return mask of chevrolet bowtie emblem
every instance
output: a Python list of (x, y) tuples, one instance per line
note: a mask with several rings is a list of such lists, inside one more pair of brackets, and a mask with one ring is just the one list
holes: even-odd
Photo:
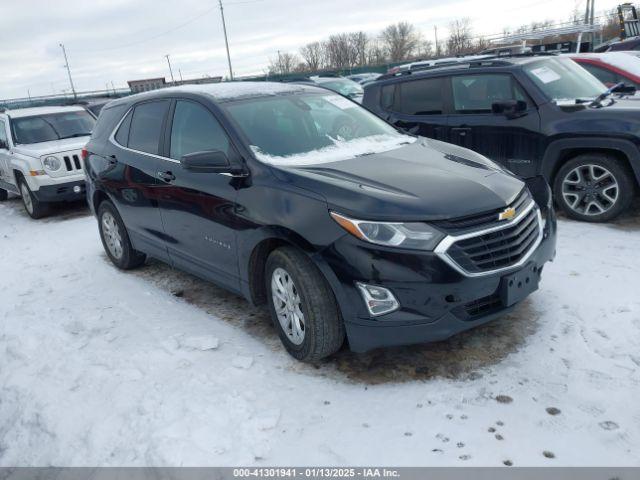
[(512, 207), (509, 207), (499, 214), (499, 219), (500, 221), (505, 220), (510, 220), (514, 218), (516, 214), (516, 209)]

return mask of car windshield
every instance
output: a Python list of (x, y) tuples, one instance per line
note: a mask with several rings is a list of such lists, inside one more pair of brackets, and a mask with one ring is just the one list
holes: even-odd
[(578, 99), (593, 99), (606, 91), (607, 87), (571, 59), (565, 58), (552, 58), (528, 63), (523, 67), (525, 72), (531, 79), (552, 101), (559, 102), (574, 101)]
[(363, 88), (357, 83), (351, 80), (347, 79), (335, 79), (337, 80), (323, 81), (318, 82), (321, 86), (329, 89), (348, 97), (352, 97), (356, 96), (363, 95)]
[(89, 136), (94, 128), (95, 120), (89, 113), (83, 110), (35, 116), (23, 117), (12, 119), (12, 126), (14, 138), (16, 144), (31, 144), (83, 136)]
[(414, 137), (402, 134), (370, 112), (344, 97), (326, 93), (302, 93), (241, 100), (223, 105), (228, 114), (241, 130), (258, 159), (266, 163), (282, 165), (308, 165), (336, 161), (390, 150), (415, 141)]

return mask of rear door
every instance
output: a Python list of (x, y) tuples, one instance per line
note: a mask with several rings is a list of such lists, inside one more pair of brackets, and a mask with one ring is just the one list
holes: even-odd
[(448, 94), (448, 85), (445, 77), (434, 77), (430, 78), (409, 79), (405, 81), (383, 86), (381, 90), (382, 108), (388, 112), (387, 120), (394, 125), (413, 134), (446, 141), (447, 135), (447, 123), (446, 106)]
[(159, 198), (161, 212), (170, 256), (173, 264), (238, 291), (239, 286), (235, 224), (235, 202), (237, 195), (237, 180), (227, 174), (207, 172), (196, 172), (184, 169), (180, 163), (181, 157), (191, 153), (215, 150), (225, 152), (231, 161), (237, 161), (238, 156), (226, 132), (212, 111), (205, 105), (194, 100), (178, 99), (173, 104), (170, 115), (164, 152), (165, 159), (161, 161), (162, 193)]
[(101, 173), (100, 180), (110, 194), (126, 226), (134, 247), (152, 255), (163, 259), (167, 258), (163, 228), (158, 204), (159, 186), (157, 175), (161, 165), (160, 149), (163, 130), (165, 126), (171, 101), (166, 99), (138, 103), (126, 114), (118, 127), (109, 145), (106, 158), (112, 165)]
[[(448, 118), (449, 130), (449, 142), (471, 149), (501, 164), (518, 175), (527, 176), (535, 174), (535, 162), (541, 158), (543, 137), (540, 132), (540, 118), (537, 107), (510, 73), (480, 73), (456, 75), (451, 77), (452, 111)], [(502, 114), (492, 114), (492, 103), (506, 100), (524, 100), (527, 104), (527, 110), (515, 119)]]

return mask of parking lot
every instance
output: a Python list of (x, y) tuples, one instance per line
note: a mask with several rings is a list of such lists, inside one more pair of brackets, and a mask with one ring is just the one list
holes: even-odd
[(0, 465), (255, 465), (300, 464), (323, 465), (542, 465), (639, 465), (640, 459), (640, 303), (638, 292), (640, 213), (638, 207), (612, 224), (587, 224), (560, 219), (557, 259), (546, 267), (541, 289), (505, 318), (437, 344), (381, 350), (359, 355), (344, 350), (315, 367), (291, 359), (280, 345), (267, 311), (200, 280), (153, 261), (135, 272), (123, 273), (112, 267), (100, 244), (95, 220), (82, 205), (59, 208), (50, 218), (36, 222), (27, 217), (18, 198), (0, 204), (1, 265), (0, 348)]

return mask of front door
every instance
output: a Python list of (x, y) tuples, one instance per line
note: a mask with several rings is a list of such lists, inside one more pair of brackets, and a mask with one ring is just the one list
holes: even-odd
[(225, 174), (206, 172), (196, 172), (184, 169), (179, 162), (182, 156), (192, 153), (215, 150), (222, 151), (233, 159), (236, 155), (228, 136), (212, 112), (203, 104), (189, 100), (177, 100), (174, 104), (168, 129), (168, 143), (163, 154), (169, 158), (164, 161), (158, 176), (163, 184), (159, 202), (170, 256), (173, 264), (202, 277), (215, 281), (237, 291), (239, 286), (235, 224), (236, 179)]
[[(504, 166), (515, 173), (524, 177), (535, 175), (537, 162), (541, 157), (543, 137), (540, 133), (540, 118), (537, 108), (510, 74), (504, 73), (456, 75), (451, 77), (452, 105), (453, 112), (449, 116), (449, 142), (453, 143), (473, 150)], [(492, 114), (492, 103), (506, 100), (524, 100), (527, 104), (527, 109), (514, 119), (502, 114)]]
[(9, 143), (8, 126), (4, 120), (0, 120), (0, 188), (6, 190), (15, 190), (13, 175), (11, 169), (10, 147)]

